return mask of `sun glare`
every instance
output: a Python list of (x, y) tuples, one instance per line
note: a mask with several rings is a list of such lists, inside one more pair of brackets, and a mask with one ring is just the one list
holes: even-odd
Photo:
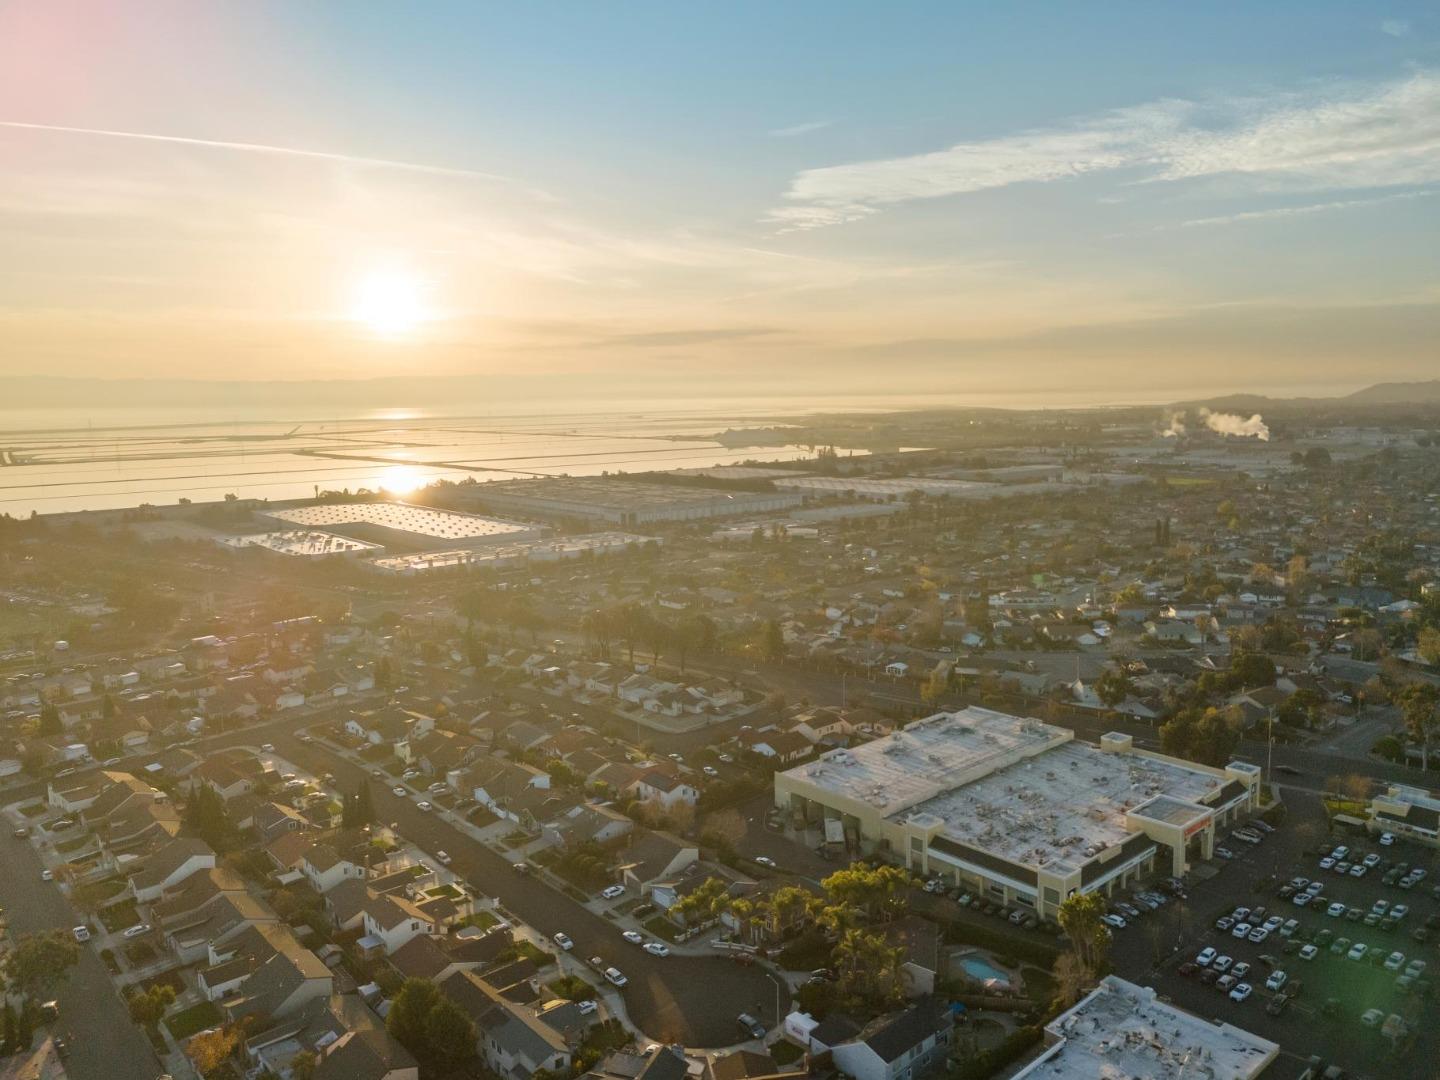
[(411, 273), (399, 271), (376, 271), (363, 278), (356, 287), (351, 308), (351, 317), (356, 321), (364, 324), (377, 334), (395, 336), (411, 333), (428, 318), (422, 282)]
[(426, 483), (428, 478), (421, 471), (410, 466), (394, 466), (386, 469), (378, 479), (378, 487), (392, 495), (409, 495)]

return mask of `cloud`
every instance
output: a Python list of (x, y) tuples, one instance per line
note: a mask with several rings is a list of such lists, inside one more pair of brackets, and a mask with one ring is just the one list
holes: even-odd
[(1230, 225), (1255, 221), (1319, 214), (1359, 207), (1378, 205), (1401, 201), (1408, 201), (1433, 195), (1435, 190), (1424, 190), (1367, 198), (1340, 200), (1289, 207), (1280, 207), (1183, 221), (1174, 226), (1166, 226), (1160, 228), (1189, 228)]
[(1381, 32), (1390, 36), (1398, 38), (1408, 36), (1411, 29), (1410, 23), (1404, 19), (1384, 19), (1380, 25)]
[(831, 127), (835, 121), (829, 120), (821, 120), (802, 123), (787, 127), (772, 130), (767, 133), (770, 137), (781, 138), (795, 137), (811, 133)]
[(270, 155), (305, 158), (343, 164), (514, 184), (518, 183), (508, 177), (480, 171), (370, 157), (272, 145), (148, 133), (64, 126), (0, 120), (0, 128), (144, 141)]
[(808, 169), (794, 176), (785, 195), (786, 204), (771, 211), (769, 219), (787, 230), (816, 228), (860, 220), (895, 205), (1028, 183), (1045, 183), (1128, 169), (1144, 180), (1173, 182), (1225, 175), (1247, 176), (1261, 189), (1377, 187), (1440, 181), (1440, 75), (1421, 71), (1404, 80), (1380, 84), (1331, 86), (1273, 101), (1196, 102), (1163, 100), (1080, 119), (1064, 127), (1034, 129), (912, 156)]

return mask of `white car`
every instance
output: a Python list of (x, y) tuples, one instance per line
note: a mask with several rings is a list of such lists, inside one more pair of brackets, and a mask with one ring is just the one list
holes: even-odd
[(1279, 992), (1284, 987), (1288, 981), (1288, 975), (1285, 971), (1277, 969), (1267, 978), (1265, 985), (1267, 990)]
[(1323, 858), (1319, 861), (1319, 867), (1323, 870), (1329, 870), (1333, 868), (1337, 860), (1332, 857), (1328, 856)]
[(1389, 916), (1394, 919), (1400, 920), (1406, 917), (1410, 909), (1407, 904), (1401, 903), (1396, 903), (1389, 908)]
[(645, 952), (657, 957), (666, 957), (670, 955), (670, 951), (665, 944), (658, 942), (650, 942), (644, 945)]
[(443, 850), (438, 850), (436, 853), (436, 860), (441, 864), (447, 866), (451, 864), (452, 858), (449, 853)]
[(1233, 960), (1230, 956), (1222, 954), (1214, 959), (1211, 965), (1212, 969), (1221, 974), (1227, 973), (1233, 965)]
[(1381, 1009), (1372, 1008), (1363, 1013), (1360, 1019), (1362, 1024), (1368, 1027), (1375, 1027), (1381, 1022), (1385, 1014)]
[(632, 930), (627, 930), (622, 932), (622, 938), (631, 944), (640, 945), (644, 944), (644, 938), (638, 931)]
[(134, 938), (149, 932), (151, 928), (149, 924), (137, 924), (125, 930), (123, 934), (124, 938)]
[(1106, 925), (1113, 929), (1124, 929), (1127, 925), (1126, 919), (1116, 914), (1108, 913), (1101, 916), (1101, 921)]
[(432, 808), (432, 803), (422, 800), (416, 803), (416, 808), (423, 812), (429, 812)]
[(1252, 988), (1250, 984), (1246, 983), (1240, 983), (1230, 990), (1229, 996), (1231, 1000), (1241, 1004), (1248, 999), (1252, 993)]
[(86, 925), (78, 925), (71, 930), (76, 942), (83, 943), (91, 939), (91, 931)]
[(1268, 917), (1264, 922), (1263, 925), (1266, 930), (1272, 933), (1281, 928), (1285, 921), (1283, 917), (1277, 915)]
[(1346, 907), (1343, 903), (1337, 902), (1333, 902), (1326, 908), (1326, 915), (1333, 918), (1339, 918), (1346, 914)]
[(1247, 938), (1248, 942), (1259, 944), (1267, 940), (1271, 932), (1263, 926), (1259, 926), (1252, 929)]
[(431, 783), (428, 790), (431, 794), (436, 795), (444, 794), (448, 789), (446, 784), (442, 782)]
[(52, 871), (46, 869), (41, 872), (41, 880), (44, 882), (49, 882), (54, 880)]
[(596, 1012), (597, 1006), (595, 1001), (586, 999), (577, 1003), (578, 1012), (582, 1015), (590, 1015)]
[(1216, 959), (1217, 951), (1214, 947), (1205, 947), (1195, 958), (1195, 963), (1201, 967), (1207, 967)]
[(402, 785), (397, 785), (392, 788), (392, 795), (402, 798), (407, 796), (407, 791)]
[(1235, 857), (1233, 852), (1228, 848), (1221, 846), (1214, 847), (1214, 854), (1223, 859), (1230, 860)]
[(1374, 868), (1381, 860), (1378, 854), (1373, 852), (1366, 855), (1362, 861), (1364, 866), (1370, 868)]
[(707, 777), (718, 778), (720, 774), (713, 766), (705, 765), (702, 770)]
[(275, 753), (275, 745), (269, 742), (262, 744), (261, 748), (262, 752), (269, 753)]
[(573, 941), (564, 932), (556, 932), (552, 937), (552, 941), (560, 948), (565, 951), (569, 951), (573, 949)]
[(618, 987), (622, 987), (626, 985), (628, 981), (626, 977), (616, 968), (612, 966), (606, 968), (604, 972), (604, 976), (609, 982)]
[(624, 886), (617, 884), (608, 887), (601, 892), (601, 897), (605, 899), (615, 899), (623, 895), (625, 890)]
[(1364, 959), (1369, 950), (1365, 943), (1357, 943), (1352, 946), (1347, 954), (1347, 958), (1354, 961), (1359, 961)]
[(1402, 953), (1395, 951), (1388, 955), (1384, 961), (1383, 966), (1385, 970), (1393, 972), (1398, 971), (1404, 966), (1406, 958)]
[(1317, 956), (1319, 951), (1317, 946), (1313, 944), (1306, 944), (1300, 949), (1298, 954), (1302, 960), (1308, 961), (1312, 960)]
[(776, 868), (776, 864), (774, 860), (767, 856), (761, 855), (755, 857), (754, 861), (758, 864), (770, 868)]
[(1395, 838), (1393, 834), (1385, 831), (1379, 838), (1379, 842), (1381, 846), (1392, 846), (1395, 842)]
[(1242, 922), (1237, 924), (1232, 928), (1231, 933), (1232, 937), (1239, 939), (1243, 939), (1247, 937), (1254, 928), (1250, 923)]

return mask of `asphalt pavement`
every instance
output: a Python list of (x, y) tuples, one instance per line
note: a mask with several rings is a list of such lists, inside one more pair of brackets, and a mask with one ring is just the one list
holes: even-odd
[[(56, 997), (60, 1008), (59, 1020), (51, 1027), (54, 1034), (64, 1036), (71, 1049), (66, 1072), (77, 1080), (152, 1080), (164, 1071), (144, 1033), (133, 1023), (93, 945), (83, 945), (77, 966), (72, 969)], [(7, 825), (0, 840), (5, 852), (5, 872), (0, 875), (0, 902), (8, 914), (12, 936), (58, 928), (68, 931), (81, 921), (55, 883), (41, 882), (42, 863), (27, 841), (13, 838)]]
[[(428, 851), (445, 850), (453, 859), (450, 869), (547, 937), (560, 930), (575, 941), (574, 955), (584, 958), (598, 955), (621, 970), (629, 981), (621, 991), (629, 1018), (650, 1039), (696, 1047), (733, 1046), (739, 1039), (735, 1021), (740, 1012), (753, 1013), (771, 1027), (776, 1023), (777, 981), (782, 984), (779, 993), (779, 1017), (788, 1011), (789, 989), (761, 967), (743, 967), (724, 957), (684, 956), (654, 957), (622, 939), (618, 926), (537, 878), (516, 874), (509, 861), (431, 812), (418, 810), (413, 799), (393, 796), (390, 783), (372, 782), (371, 789), (378, 818), (398, 824), (403, 837)], [(341, 790), (352, 790), (359, 781), (369, 779), (365, 770), (318, 743), (303, 744), (293, 736), (274, 736), (279, 755), (315, 773), (334, 772)]]

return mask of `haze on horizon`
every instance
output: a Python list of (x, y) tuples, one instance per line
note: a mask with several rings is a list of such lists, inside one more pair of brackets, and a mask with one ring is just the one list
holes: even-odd
[(474, 375), (512, 396), (605, 388), (655, 396), (703, 393), (993, 393), (1043, 385), (1051, 397), (1245, 391), (1293, 393), (1435, 377), (1440, 324), (1440, 13), (1425, 3), (1033, 6), (827, 3), (671, 5), (253, 3), (233, 5), (16, 0), (0, 9), (0, 375), (270, 381)]

